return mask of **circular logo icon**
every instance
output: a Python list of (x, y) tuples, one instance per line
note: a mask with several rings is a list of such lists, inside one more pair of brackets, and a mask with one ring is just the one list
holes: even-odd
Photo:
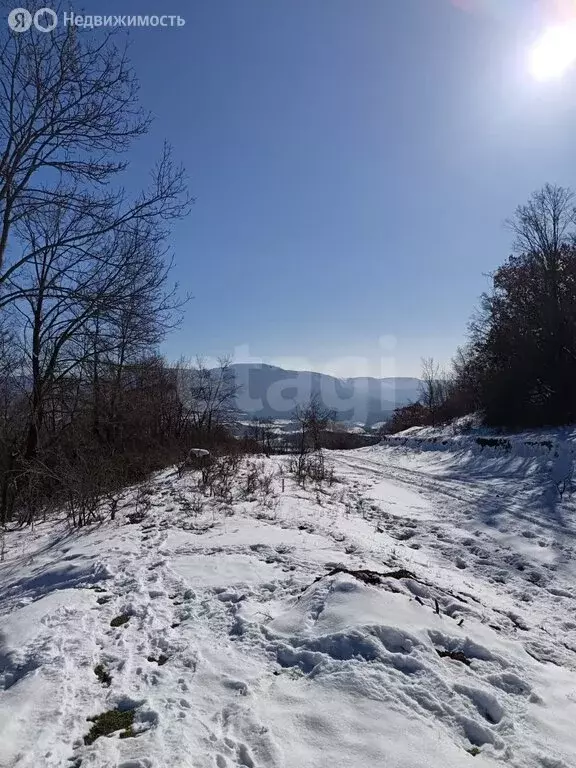
[(8, 24), (11, 29), (16, 32), (24, 32), (29, 30), (32, 24), (32, 15), (27, 9), (21, 8), (15, 8), (8, 14)]
[(58, 17), (55, 11), (48, 7), (44, 7), (36, 11), (33, 18), (34, 24), (38, 31), (49, 32), (56, 28), (58, 21)]

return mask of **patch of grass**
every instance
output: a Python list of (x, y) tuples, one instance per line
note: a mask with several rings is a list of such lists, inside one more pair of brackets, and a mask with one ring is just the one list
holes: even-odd
[(467, 752), (473, 756), (477, 756), (477, 755), (481, 754), (481, 750), (477, 747), (475, 746), (471, 748), (466, 750)]
[(119, 735), (122, 738), (130, 738), (136, 735), (133, 729), (134, 717), (134, 710), (121, 711), (114, 709), (86, 719), (94, 724), (84, 739), (85, 745), (92, 745), (100, 736), (109, 736), (117, 731), (121, 731)]
[(121, 614), (111, 620), (110, 625), (112, 627), (118, 627), (128, 623), (131, 617), (126, 614)]
[(111, 686), (112, 678), (103, 664), (99, 664), (94, 667), (94, 672), (100, 683), (106, 686)]

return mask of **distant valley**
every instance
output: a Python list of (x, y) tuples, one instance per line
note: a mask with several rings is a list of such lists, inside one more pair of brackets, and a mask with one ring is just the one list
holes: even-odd
[(381, 379), (369, 377), (361, 377), (342, 379), (312, 371), (295, 371), (264, 364), (239, 363), (232, 366), (240, 389), (237, 398), (237, 406), (241, 413), (249, 417), (280, 419), (290, 419), (296, 407), (305, 404), (314, 396), (319, 396), (324, 406), (334, 411), (337, 420), (370, 426), (387, 419), (395, 408), (418, 400), (420, 379), (402, 377)]

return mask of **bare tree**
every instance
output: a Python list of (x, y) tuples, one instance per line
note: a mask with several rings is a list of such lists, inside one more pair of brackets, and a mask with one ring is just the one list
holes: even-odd
[(157, 221), (180, 215), (187, 209), (183, 171), (174, 164), (167, 146), (153, 172), (150, 186), (132, 201), (123, 190), (113, 191), (110, 182), (127, 167), (122, 154), (128, 150), (133, 140), (148, 131), (150, 120), (137, 104), (138, 85), (127, 59), (126, 50), (115, 45), (115, 36), (93, 37), (88, 34), (78, 35), (73, 27), (65, 26), (48, 33), (31, 30), (23, 36), (6, 30), (4, 41), (0, 41), (0, 285), (5, 289), (0, 296), (0, 306), (5, 306), (15, 299), (13, 290), (7, 292), (4, 284), (31, 261), (44, 246), (40, 241), (35, 248), (21, 249), (18, 228), (40, 212), (63, 207), (71, 214), (80, 213), (84, 220), (82, 227), (72, 226), (60, 242), (61, 247), (89, 248), (94, 236), (107, 234), (129, 223)]
[(26, 424), (27, 402), (26, 381), (20, 373), (23, 369), (21, 352), (17, 347), (17, 339), (13, 329), (6, 326), (0, 326), (0, 528), (7, 522), (7, 514), (17, 461), (21, 437)]
[(571, 248), (576, 242), (576, 221), (575, 196), (573, 191), (567, 188), (546, 184), (542, 189), (533, 193), (527, 203), (518, 207), (513, 218), (506, 223), (515, 236), (515, 249), (517, 253), (528, 255), (535, 259), (541, 270), (543, 295), (550, 332), (555, 335), (558, 331), (560, 307), (559, 282), (561, 280), (560, 267), (563, 249)]
[(88, 363), (92, 365), (93, 384), (98, 395), (99, 363), (118, 351), (121, 356), (121, 364), (126, 359), (128, 341), (141, 353), (142, 346), (137, 343), (136, 337), (150, 344), (160, 338), (164, 330), (163, 317), (170, 307), (163, 289), (168, 269), (156, 247), (154, 228), (141, 224), (119, 228), (105, 235), (94, 235), (88, 248), (61, 245), (73, 228), (82, 229), (87, 215), (79, 211), (70, 212), (59, 206), (43, 208), (28, 218), (21, 234), (22, 241), (34, 254), (24, 269), (9, 279), (8, 286), (21, 299), (13, 301), (13, 311), (22, 331), (23, 349), (28, 358), (31, 381), (30, 421), (24, 455), (28, 460), (35, 455), (44, 414), (44, 404), (54, 386)]
[(272, 448), (272, 442), (274, 438), (273, 419), (267, 418), (254, 417), (247, 431), (247, 436), (260, 445), (262, 451), (268, 455), (270, 455)]
[(572, 190), (558, 186), (546, 184), (542, 189), (533, 193), (527, 203), (518, 207), (513, 218), (507, 221), (507, 226), (515, 236), (515, 248), (517, 252), (538, 255), (541, 260), (542, 266), (549, 269), (553, 267), (561, 248), (574, 242), (574, 232), (576, 227), (575, 198)]
[[(171, 263), (166, 257), (167, 222), (186, 213), (189, 205), (183, 169), (173, 162), (169, 147), (165, 146), (144, 190), (131, 194), (115, 184), (126, 167), (125, 153), (151, 122), (138, 105), (138, 85), (117, 35), (80, 35), (69, 25), (48, 33), (31, 30), (25, 35), (14, 34), (5, 26), (0, 35), (0, 311), (13, 329), (12, 347), (19, 362), (7, 376), (7, 415), (18, 403), (18, 415), (0, 422), (1, 469), (0, 516), (6, 521), (17, 492), (40, 498), (71, 481), (84, 468), (74, 499), (98, 473), (104, 489), (111, 475), (124, 477), (126, 466), (104, 467), (104, 460), (115, 451), (149, 451), (152, 465), (160, 459), (153, 445), (167, 445), (184, 423), (173, 374), (153, 354), (166, 331), (174, 324), (179, 306), (175, 292), (166, 286)], [(13, 393), (13, 382), (19, 378), (26, 382), (18, 398)], [(131, 466), (149, 464), (140, 456)]]
[(335, 413), (323, 405), (320, 395), (316, 393), (311, 396), (307, 404), (303, 406), (298, 406), (295, 411), (295, 418), (299, 425), (300, 432), (299, 443), (299, 450), (301, 455), (306, 453), (309, 450), (318, 450), (321, 446), (321, 437), (322, 433), (335, 418)]
[(422, 366), (420, 392), (420, 398), (423, 405), (428, 409), (432, 425), (436, 425), (442, 407), (447, 399), (448, 384), (446, 371), (431, 357), (429, 358), (422, 358), (421, 362)]
[(217, 368), (209, 368), (202, 358), (198, 357), (194, 366), (184, 373), (181, 387), (183, 400), (189, 411), (190, 417), (196, 430), (210, 441), (216, 428), (229, 424), (237, 414), (236, 398), (241, 388), (236, 382), (235, 373), (229, 358), (220, 358)]

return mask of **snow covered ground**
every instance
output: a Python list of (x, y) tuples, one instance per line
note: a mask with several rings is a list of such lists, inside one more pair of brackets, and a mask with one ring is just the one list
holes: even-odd
[[(521, 768), (573, 768), (576, 764), (576, 560), (574, 556), (576, 509), (569, 492), (559, 497), (551, 456), (453, 446), (453, 450), (431, 451), (398, 445), (329, 453), (338, 481), (331, 487), (303, 489), (279, 471), (284, 459), (264, 460), (266, 473), (274, 473), (274, 494), (243, 498), (241, 480), (233, 502), (225, 504), (199, 496), (193, 473), (178, 478), (172, 470), (158, 474), (151, 483), (145, 519), (129, 523), (135, 500), (127, 492), (122, 516), (86, 531), (69, 531), (63, 522), (38, 525), (34, 531), (8, 532), (0, 572), (0, 767), (5, 768), (236, 768), (401, 768), (509, 765)], [(118, 734), (84, 741), (94, 724), (86, 719), (113, 710), (131, 713), (133, 724), (125, 739)]]

